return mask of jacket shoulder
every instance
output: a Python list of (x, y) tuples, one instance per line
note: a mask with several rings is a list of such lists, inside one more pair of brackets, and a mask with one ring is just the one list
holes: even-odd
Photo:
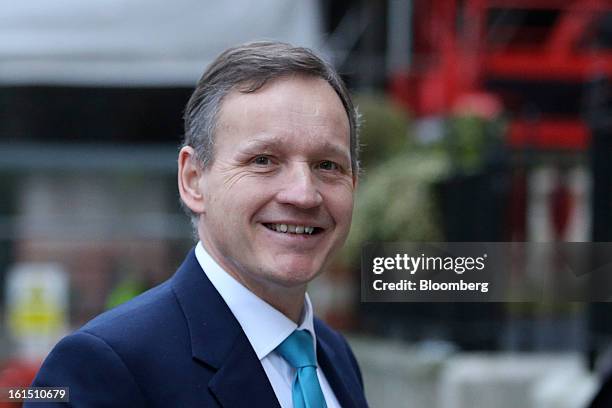
[[(78, 331), (61, 340), (45, 360), (34, 381), (32, 386), (43, 387), (69, 387), (69, 396), (71, 403), (77, 406), (116, 407), (144, 407), (148, 405), (140, 388), (130, 370), (121, 357), (101, 338), (84, 332)], [(29, 403), (25, 403), (23, 407), (28, 407)], [(31, 404), (37, 407), (41, 404)], [(45, 406), (55, 406), (53, 403)]]

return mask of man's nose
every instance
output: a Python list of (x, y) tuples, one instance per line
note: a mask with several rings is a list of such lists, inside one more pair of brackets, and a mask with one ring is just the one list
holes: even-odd
[(293, 205), (300, 208), (307, 209), (319, 206), (322, 202), (322, 196), (317, 186), (316, 180), (309, 166), (306, 163), (297, 165), (291, 167), (287, 173), (283, 176), (284, 180), (282, 180), (283, 186), (277, 195), (277, 198), (280, 203)]

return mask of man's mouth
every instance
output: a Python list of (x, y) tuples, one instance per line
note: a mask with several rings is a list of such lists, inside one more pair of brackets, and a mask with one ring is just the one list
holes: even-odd
[(273, 231), (281, 233), (297, 234), (301, 234), (310, 235), (317, 234), (323, 231), (323, 229), (319, 227), (309, 226), (304, 225), (284, 224), (280, 224), (264, 223), (263, 225), (267, 228)]

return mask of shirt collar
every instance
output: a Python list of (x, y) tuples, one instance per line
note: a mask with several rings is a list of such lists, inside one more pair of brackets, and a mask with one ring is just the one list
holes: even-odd
[(271, 352), (296, 329), (309, 331), (313, 339), (313, 346), (316, 352), (316, 340), (313, 322), (313, 308), (307, 292), (305, 296), (304, 307), (301, 322), (299, 326), (286, 316), (256, 295), (226, 272), (208, 253), (200, 241), (196, 246), (195, 253), (198, 262), (213, 285), (219, 293), (239, 323), (252, 346), (257, 356), (260, 360), (264, 358)]

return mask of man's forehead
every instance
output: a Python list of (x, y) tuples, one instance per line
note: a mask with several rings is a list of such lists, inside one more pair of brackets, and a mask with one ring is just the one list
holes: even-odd
[(224, 101), (228, 99), (238, 98), (242, 96), (246, 97), (251, 96), (256, 99), (263, 99), (272, 101), (281, 98), (281, 94), (288, 91), (292, 88), (306, 85), (309, 90), (316, 91), (321, 97), (333, 95), (338, 102), (342, 110), (346, 111), (339, 95), (329, 82), (322, 77), (298, 73), (296, 74), (284, 75), (262, 81), (249, 81), (243, 82), (233, 87), (224, 97)]
[(348, 132), (350, 127), (348, 115), (340, 98), (328, 82), (322, 78), (313, 76), (299, 75), (301, 76), (285, 76), (274, 79), (255, 91), (251, 92), (245, 92), (239, 88), (232, 89), (224, 98), (221, 104), (218, 118), (220, 126), (230, 126), (243, 125), (245, 121), (235, 120), (251, 114), (256, 120), (260, 115), (272, 113), (279, 123), (285, 122), (288, 126), (292, 125), (294, 120), (303, 118), (309, 121), (308, 126), (329, 125), (331, 121), (338, 130), (344, 129)]

